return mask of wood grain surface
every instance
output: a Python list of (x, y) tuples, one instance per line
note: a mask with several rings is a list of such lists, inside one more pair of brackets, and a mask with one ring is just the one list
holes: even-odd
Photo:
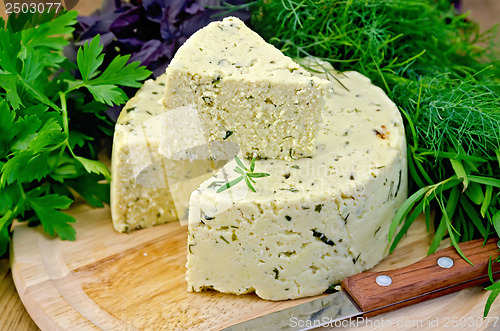
[[(188, 293), (185, 280), (186, 244), (186, 227), (182, 227), (178, 222), (125, 234), (116, 233), (113, 229), (108, 208), (94, 209), (82, 203), (71, 208), (69, 212), (77, 219), (75, 226), (78, 236), (76, 242), (66, 242), (49, 237), (39, 228), (30, 228), (23, 224), (15, 224), (11, 262), (13, 278), (21, 298), (32, 318), (42, 330), (203, 330), (215, 330), (277, 310), (307, 301), (311, 298), (289, 301), (274, 302), (263, 300), (252, 294), (239, 296), (209, 291), (198, 293)], [(426, 320), (435, 313), (449, 308), (458, 295), (462, 297), (460, 306), (448, 311), (448, 317), (475, 319), (480, 317), (488, 294), (480, 286), (448, 296), (432, 305), (420, 304), (391, 313), (394, 320)], [(373, 270), (389, 270), (416, 262), (425, 256), (429, 245), (429, 236), (421, 219), (411, 230), (394, 253)], [(495, 305), (490, 316), (500, 316), (500, 305)], [(377, 328), (366, 326), (370, 331)], [(477, 330), (486, 330), (480, 326)], [(380, 330), (386, 329), (385, 324)]]
[(37, 330), (38, 328), (26, 311), (25, 307), (20, 300), (12, 279), (9, 262), (6, 258), (5, 259), (0, 260), (0, 330)]

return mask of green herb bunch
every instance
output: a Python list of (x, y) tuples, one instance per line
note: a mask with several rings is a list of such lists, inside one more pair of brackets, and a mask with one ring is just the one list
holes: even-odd
[(237, 166), (233, 171), (240, 175), (240, 176), (231, 181), (224, 184), (218, 188), (217, 193), (219, 193), (229, 189), (233, 187), (244, 179), (247, 186), (251, 191), (256, 192), (256, 191), (252, 183), (256, 183), (254, 178), (258, 178), (267, 177), (271, 175), (268, 173), (258, 173), (254, 172), (255, 168), (256, 158), (254, 157), (251, 161), (249, 168), (247, 168), (237, 155), (235, 155), (235, 159)]
[(62, 240), (75, 240), (75, 230), (71, 225), (76, 219), (60, 211), (67, 208), (73, 203), (75, 191), (94, 207), (102, 207), (104, 202), (109, 202), (109, 171), (105, 165), (96, 160), (101, 144), (101, 138), (114, 132), (111, 123), (104, 112), (108, 106), (123, 104), (127, 98), (120, 86), (140, 87), (140, 81), (148, 77), (150, 72), (134, 63), (127, 64), (128, 56), (115, 58), (108, 67), (100, 72), (100, 66), (104, 57), (98, 36), (78, 50), (76, 65), (63, 56), (63, 48), (69, 43), (64, 37), (72, 32), (77, 12), (11, 15), (7, 23), (0, 18), (0, 255), (5, 254), (10, 238), (10, 226), (15, 218), (33, 225), (41, 223), (45, 231), (51, 235), (57, 234)]
[[(429, 231), (434, 228), (435, 232), (429, 253), (433, 253), (447, 236), (460, 253), (457, 243), (475, 238), (500, 235), (500, 66), (494, 45), (495, 29), (480, 34), (477, 24), (467, 19), (467, 15), (457, 13), (448, 0), (357, 0), (335, 1), (326, 0), (276, 1), (257, 0), (254, 4), (252, 22), (257, 31), (291, 57), (315, 56), (327, 61), (340, 71), (355, 70), (365, 75), (384, 90), (399, 108), (404, 118), (407, 136), (411, 195), (395, 216), (391, 229), (392, 251), (418, 215), (424, 212)], [(492, 297), (500, 293), (500, 285), (496, 284)], [(433, 224), (430, 215), (432, 210), (436, 211)]]

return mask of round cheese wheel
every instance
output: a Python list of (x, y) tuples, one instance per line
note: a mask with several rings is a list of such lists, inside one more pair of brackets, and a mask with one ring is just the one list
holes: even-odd
[[(220, 186), (241, 176), (233, 170), (237, 167), (235, 159), (218, 171), (216, 176), (207, 180), (191, 195), (189, 214), (187, 275), (189, 291), (212, 289), (226, 293), (240, 294), (254, 292), (261, 298), (272, 300), (292, 299), (320, 294), (346, 277), (371, 268), (387, 255), (389, 245), (388, 232), (393, 216), (407, 197), (407, 173), (405, 133), (401, 116), (396, 106), (381, 89), (371, 84), (370, 80), (357, 72), (338, 73), (321, 62), (322, 71), (334, 82), (333, 94), (326, 100), (327, 108), (322, 114), (322, 124), (315, 141), (315, 151), (311, 157), (289, 161), (273, 159), (258, 160), (254, 171), (267, 173), (271, 176), (254, 179), (255, 193), (243, 181), (225, 191), (217, 192)], [(250, 161), (244, 159), (247, 169)]]

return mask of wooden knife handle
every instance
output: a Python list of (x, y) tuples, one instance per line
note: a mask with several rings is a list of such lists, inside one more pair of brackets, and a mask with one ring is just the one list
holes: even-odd
[[(443, 249), (409, 266), (394, 270), (382, 272), (364, 272), (345, 279), (342, 283), (342, 288), (346, 290), (360, 308), (365, 312), (364, 316), (370, 317), (450, 293), (469, 287), (483, 284), (488, 282), (488, 267), (490, 256), (494, 261), (499, 255), (499, 242), (496, 238), (488, 240), (483, 248), (484, 240), (480, 239), (458, 244), (464, 254), (474, 265), (467, 263), (456, 251), (454, 247)], [(498, 278), (500, 274), (500, 263), (493, 263), (493, 276)]]

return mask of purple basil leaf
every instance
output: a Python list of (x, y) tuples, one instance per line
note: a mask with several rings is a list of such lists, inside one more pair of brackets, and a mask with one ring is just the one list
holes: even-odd
[[(161, 25), (161, 34), (164, 39), (167, 40), (171, 38), (177, 39), (183, 36), (183, 34), (179, 28), (179, 26), (183, 21), (188, 20), (195, 20), (195, 15), (191, 15), (186, 12), (186, 8), (194, 1), (178, 0), (172, 0), (170, 1), (165, 1), (165, 5), (162, 18)], [(204, 11), (204, 7), (200, 8)], [(219, 0), (212, 0), (217, 2)]]
[(170, 24), (168, 24), (169, 20), (169, 11), (165, 9), (164, 9), (162, 13), (162, 19), (160, 23), (160, 33), (163, 40), (170, 42), (175, 42), (175, 38), (174, 34), (175, 32), (175, 28), (173, 29), (172, 30)]
[(112, 121), (116, 122), (121, 111), (123, 107), (123, 105), (118, 106), (114, 105), (116, 106), (111, 107), (106, 110), (106, 113)]
[(154, 67), (150, 68), (149, 69), (153, 71), (153, 77), (156, 78), (161, 75), (165, 73), (165, 71), (168, 66), (170, 62), (170, 59), (164, 59), (166, 60), (156, 62)]
[(117, 43), (122, 47), (128, 47), (133, 48), (137, 50), (141, 48), (145, 43), (143, 40), (138, 39), (134, 37), (130, 38), (121, 38), (117, 39)]
[(142, 46), (141, 50), (132, 55), (128, 62), (141, 61), (141, 65), (148, 66), (162, 57), (172, 58), (175, 48), (175, 44), (170, 44), (156, 40), (150, 40)]
[(180, 24), (179, 29), (182, 33), (182, 36), (189, 37), (195, 32), (204, 27), (214, 20), (211, 16), (212, 12), (207, 10), (203, 12), (193, 15), (191, 19), (185, 20)]
[(165, 8), (168, 12), (169, 23), (176, 24), (179, 20), (179, 19), (178, 15), (182, 12), (183, 12), (187, 4), (192, 1), (180, 0), (172, 0), (170, 1), (165, 1), (166, 3)]
[(186, 13), (193, 15), (199, 12), (201, 12), (205, 10), (205, 7), (198, 3), (194, 3), (184, 9)]
[(165, 7), (165, 1), (159, 0), (143, 0), (142, 3), (143, 7), (146, 11), (146, 15), (148, 18), (150, 20), (157, 23), (161, 23), (163, 14), (163, 11)]
[(126, 11), (122, 13), (111, 23), (109, 28), (113, 33), (119, 37), (121, 36), (126, 37), (127, 35), (127, 31), (135, 29), (131, 26), (136, 26), (138, 22), (145, 21), (144, 9), (141, 7), (132, 7)]
[(144, 10), (142, 7), (135, 7), (128, 10), (121, 15), (111, 24), (110, 29), (116, 36), (119, 39), (135, 38), (144, 42), (148, 40), (160, 38), (159, 28), (159, 24), (153, 22), (148, 19)]
[(87, 29), (91, 26), (97, 23), (97, 22), (101, 17), (94, 15), (90, 15), (92, 16), (78, 16), (78, 21), (81, 26), (83, 29)]
[[(78, 40), (88, 39), (92, 38), (98, 34), (103, 35), (110, 32), (110, 28), (113, 23), (117, 19), (125, 12), (130, 8), (125, 6), (115, 10), (111, 12), (106, 12), (101, 16), (96, 19), (94, 23), (92, 20), (85, 20), (78, 16), (78, 21), (84, 24), (80, 23), (84, 31), (78, 34)], [(86, 25), (90, 23), (90, 25)]]

